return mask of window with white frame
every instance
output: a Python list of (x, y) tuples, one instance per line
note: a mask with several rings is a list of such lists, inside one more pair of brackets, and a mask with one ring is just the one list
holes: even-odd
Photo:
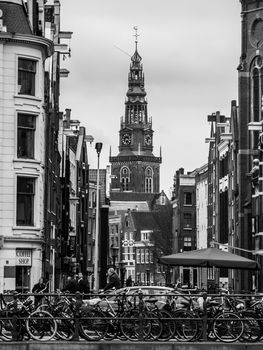
[(35, 96), (36, 74), (36, 62), (37, 61), (26, 58), (20, 58), (22, 57), (18, 58), (18, 94), (28, 95)]
[(129, 261), (133, 260), (133, 251), (134, 251), (133, 247), (129, 247), (129, 254), (128, 259)]
[(90, 188), (89, 195), (89, 208), (95, 208), (96, 206), (96, 191), (94, 191), (91, 189)]
[(149, 241), (150, 239), (150, 231), (141, 231), (141, 241)]
[(149, 250), (147, 249), (145, 249), (145, 263), (149, 263)]
[(190, 251), (191, 249), (192, 244), (192, 240), (191, 237), (184, 237), (184, 251)]
[(141, 262), (140, 255), (140, 250), (138, 247), (136, 250), (136, 263), (140, 264), (139, 263)]
[(141, 249), (141, 263), (144, 263), (145, 261), (145, 253), (144, 249)]
[(18, 115), (17, 126), (17, 157), (20, 158), (34, 159), (35, 155), (34, 153), (35, 145), (35, 121), (36, 117), (33, 115), (23, 114), (19, 113)]
[(209, 279), (213, 280), (215, 277), (215, 272), (214, 267), (210, 267), (212, 268), (207, 268), (207, 279)]
[(126, 262), (128, 259), (128, 247), (124, 247), (123, 249), (124, 259)]
[(141, 272), (141, 282), (144, 283), (145, 283), (145, 273)]
[(35, 189), (35, 179), (31, 177), (27, 177), (17, 176), (17, 201), (16, 224), (19, 226), (34, 226), (34, 211)]

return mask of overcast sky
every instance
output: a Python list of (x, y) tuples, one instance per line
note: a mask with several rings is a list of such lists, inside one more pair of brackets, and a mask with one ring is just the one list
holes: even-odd
[[(238, 84), (236, 67), (239, 65), (241, 34), (241, 6), (239, 0), (119, 0), (74, 0), (61, 0), (61, 30), (74, 32), (70, 44), (72, 56), (61, 62), (62, 68), (67, 68), (70, 72), (69, 77), (61, 80), (61, 90), (60, 107), (62, 111), (66, 108), (72, 109), (72, 119), (79, 119), (87, 134), (93, 135), (95, 142), (104, 142), (101, 157), (101, 167), (108, 165), (110, 148), (114, 157), (118, 154), (120, 119), (125, 110), (124, 102), (128, 86), (128, 77), (130, 58), (135, 49), (133, 27), (138, 26), (138, 51), (142, 58), (145, 76), (145, 86), (148, 102), (148, 113), (152, 118), (154, 134), (154, 153), (157, 157), (162, 147), (161, 183), (160, 190), (164, 190), (168, 196), (173, 183), (173, 177), (176, 170), (182, 167), (187, 172), (206, 164), (208, 156), (208, 146), (204, 138), (209, 137), (210, 127), (207, 121), (207, 115), (217, 111), (229, 116), (231, 100), (238, 100), (237, 90)], [(97, 155), (94, 146), (87, 148), (91, 167), (96, 168)]]

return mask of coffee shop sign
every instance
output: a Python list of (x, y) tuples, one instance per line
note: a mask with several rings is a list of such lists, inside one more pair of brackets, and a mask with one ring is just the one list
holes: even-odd
[(23, 266), (31, 266), (32, 264), (32, 251), (28, 249), (17, 249), (16, 252), (16, 265)]

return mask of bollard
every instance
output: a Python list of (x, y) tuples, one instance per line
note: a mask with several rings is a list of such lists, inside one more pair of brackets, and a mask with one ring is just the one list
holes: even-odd
[(76, 301), (74, 307), (74, 312), (75, 330), (74, 335), (72, 340), (79, 341), (79, 327), (80, 313), (80, 309), (82, 305), (82, 294), (80, 292), (76, 292)]
[(203, 320), (203, 341), (207, 341), (207, 294), (205, 291), (202, 296), (203, 298), (203, 318), (202, 316)]

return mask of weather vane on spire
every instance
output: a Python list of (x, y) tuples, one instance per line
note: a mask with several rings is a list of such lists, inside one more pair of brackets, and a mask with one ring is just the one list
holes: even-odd
[(138, 32), (138, 28), (139, 27), (135, 26), (133, 28), (135, 31), (135, 35), (134, 33), (135, 38), (136, 48), (137, 50), (137, 46), (138, 40), (137, 40), (139, 35)]

